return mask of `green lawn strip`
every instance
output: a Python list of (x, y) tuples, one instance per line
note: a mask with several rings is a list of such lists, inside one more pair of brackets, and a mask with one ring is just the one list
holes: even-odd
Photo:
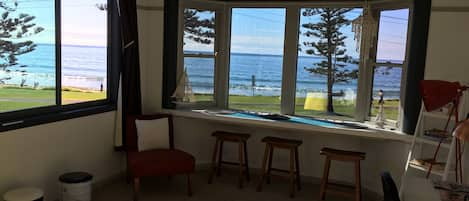
[(62, 91), (62, 96), (63, 100), (83, 101), (87, 101), (98, 100), (106, 99), (106, 92), (86, 92), (68, 91)]
[[(55, 104), (55, 90), (43, 89), (22, 88), (14, 87), (6, 87), (4, 88), (0, 88), (0, 112), (12, 111), (53, 105)], [(106, 92), (85, 92), (74, 90), (65, 90), (61, 92), (64, 104), (71, 103), (97, 100), (106, 99)]]
[(53, 90), (40, 90), (28, 88), (0, 88), (0, 99), (17, 98), (26, 99), (30, 98), (31, 99), (55, 99), (55, 91)]
[(34, 108), (46, 106), (49, 106), (55, 104), (55, 102), (48, 103), (40, 102), (6, 102), (0, 101), (0, 112), (14, 111), (17, 110)]
[[(280, 98), (277, 96), (241, 96), (235, 95), (229, 97), (229, 105), (230, 109), (236, 109), (252, 111), (258, 111), (278, 113), (280, 112)], [(343, 115), (343, 116), (338, 118), (347, 119), (353, 119), (355, 111), (355, 106), (352, 101), (342, 100), (334, 100), (334, 109), (336, 113)], [(295, 114), (299, 115), (312, 116), (318, 116), (332, 118), (337, 118), (337, 116), (327, 114), (323, 111), (305, 110), (304, 108), (305, 98), (296, 98), (296, 105)], [(385, 109), (384, 111), (387, 119), (397, 120), (398, 112), (399, 100), (386, 100), (384, 105)], [(196, 101), (207, 100), (211, 100), (213, 96), (205, 95), (196, 95)], [(370, 116), (375, 117), (377, 113), (377, 101), (373, 101), (372, 115)]]

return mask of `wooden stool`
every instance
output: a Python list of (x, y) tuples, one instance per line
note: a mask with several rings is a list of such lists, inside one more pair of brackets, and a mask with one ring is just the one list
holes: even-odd
[[(266, 143), (264, 158), (262, 168), (262, 176), (257, 188), (258, 192), (262, 191), (262, 185), (265, 180), (269, 185), (271, 178), (271, 171), (284, 172), (289, 173), (290, 187), (290, 197), (294, 197), (295, 191), (295, 184), (299, 190), (301, 189), (300, 174), (298, 154), (298, 148), (302, 143), (302, 141), (272, 137), (266, 137), (261, 140)], [(272, 168), (272, 160), (274, 148), (286, 149), (290, 151), (290, 166), (289, 170), (284, 170)], [(268, 166), (266, 170), (267, 163), (268, 159)]]
[[(245, 174), (247, 182), (250, 180), (249, 171), (248, 161), (247, 146), (247, 141), (250, 137), (250, 134), (233, 133), (221, 131), (217, 131), (212, 134), (212, 136), (216, 137), (216, 142), (213, 154), (212, 161), (212, 169), (210, 173), (208, 183), (211, 184), (213, 180), (213, 176), (216, 171), (218, 177), (221, 175), (221, 164), (235, 165), (239, 165), (239, 178), (238, 185), (241, 189), (243, 185), (243, 171)], [(239, 162), (231, 162), (223, 161), (223, 144), (225, 141), (238, 143), (239, 147)], [(218, 152), (218, 163), (216, 160)]]
[[(320, 153), (321, 155), (325, 155), (326, 157), (324, 172), (321, 184), (320, 193), (320, 200), (324, 200), (326, 193), (328, 185), (332, 185), (350, 188), (355, 189), (355, 201), (361, 201), (361, 190), (360, 161), (365, 159), (366, 153), (349, 151), (339, 150), (328, 148), (323, 148)], [(355, 163), (355, 186), (351, 186), (347, 185), (330, 183), (328, 181), (329, 172), (331, 163), (331, 160), (334, 160), (347, 162), (351, 162)], [(345, 193), (345, 194), (353, 196), (353, 193), (349, 194)]]

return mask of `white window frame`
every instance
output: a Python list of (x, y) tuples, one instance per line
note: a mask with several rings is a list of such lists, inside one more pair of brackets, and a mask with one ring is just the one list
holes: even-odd
[[(181, 0), (179, 19), (180, 24), (179, 38), (181, 39), (178, 43), (179, 48), (178, 61), (178, 75), (183, 72), (184, 66), (183, 39), (183, 10), (186, 8), (194, 8), (210, 10), (214, 10), (216, 14), (215, 63), (215, 78), (214, 103), (204, 105), (208, 108), (228, 109), (229, 88), (231, 29), (231, 12), (233, 8), (286, 8), (286, 14), (284, 52), (282, 72), (281, 106), (280, 110), (282, 114), (294, 115), (295, 111), (298, 51), (298, 46), (301, 8), (314, 8), (333, 7), (350, 8), (359, 7), (365, 9), (363, 2), (318, 2), (314, 1), (308, 2), (226, 2), (195, 0)], [(362, 38), (362, 42), (360, 50), (360, 59), (356, 110), (354, 120), (361, 122), (370, 120), (370, 115), (374, 65), (380, 65), (376, 63), (376, 50), (379, 28), (371, 32), (368, 40)], [(402, 65), (401, 88), (401, 92), (399, 113), (402, 113), (404, 98), (405, 86), (407, 75), (407, 60), (409, 52), (410, 37), (412, 21), (411, 17), (413, 12), (411, 0), (401, 0), (400, 2), (386, 3), (371, 3), (373, 8), (379, 13), (380, 11), (404, 8), (409, 8), (409, 22), (407, 36), (407, 49), (405, 59)], [(398, 125), (401, 125), (403, 115), (399, 115), (400, 119)], [(366, 59), (364, 55), (370, 55)], [(368, 44), (371, 40), (372, 45)], [(375, 49), (369, 49), (374, 46)]]

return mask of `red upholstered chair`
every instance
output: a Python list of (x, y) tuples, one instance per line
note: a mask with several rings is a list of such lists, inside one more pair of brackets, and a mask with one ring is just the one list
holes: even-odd
[[(167, 114), (157, 114), (153, 115), (128, 116), (126, 124), (126, 141), (127, 161), (128, 177), (134, 181), (134, 201), (138, 201), (139, 186), (141, 177), (150, 176), (171, 176), (184, 174), (187, 175), (188, 187), (188, 196), (192, 195), (190, 175), (194, 172), (195, 162), (195, 158), (191, 155), (183, 151), (174, 148), (173, 125), (172, 116)], [(138, 138), (135, 120), (147, 120), (160, 119), (163, 118), (168, 118), (169, 128), (169, 141), (170, 149), (159, 149), (149, 150), (138, 152)]]

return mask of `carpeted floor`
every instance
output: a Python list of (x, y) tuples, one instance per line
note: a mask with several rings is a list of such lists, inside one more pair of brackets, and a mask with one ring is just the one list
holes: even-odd
[[(295, 198), (289, 198), (289, 185), (288, 181), (281, 178), (273, 177), (271, 184), (264, 184), (262, 192), (256, 192), (256, 188), (259, 178), (254, 175), (249, 183), (245, 183), (244, 188), (240, 190), (237, 186), (237, 176), (235, 171), (224, 171), (220, 177), (216, 177), (212, 185), (207, 183), (208, 171), (200, 171), (193, 175), (192, 185), (194, 193), (192, 197), (187, 196), (186, 176), (179, 176), (169, 179), (166, 177), (144, 178), (141, 182), (140, 201), (231, 201), (281, 201), (285, 200), (306, 201), (315, 201), (319, 200), (319, 184), (307, 183), (302, 183), (302, 190), (296, 193)], [(132, 185), (128, 184), (122, 180), (101, 187), (93, 192), (93, 201), (132, 201)], [(326, 201), (354, 201), (353, 197), (342, 197), (330, 194), (326, 196)], [(363, 201), (378, 201), (382, 199), (371, 193), (364, 192)]]

